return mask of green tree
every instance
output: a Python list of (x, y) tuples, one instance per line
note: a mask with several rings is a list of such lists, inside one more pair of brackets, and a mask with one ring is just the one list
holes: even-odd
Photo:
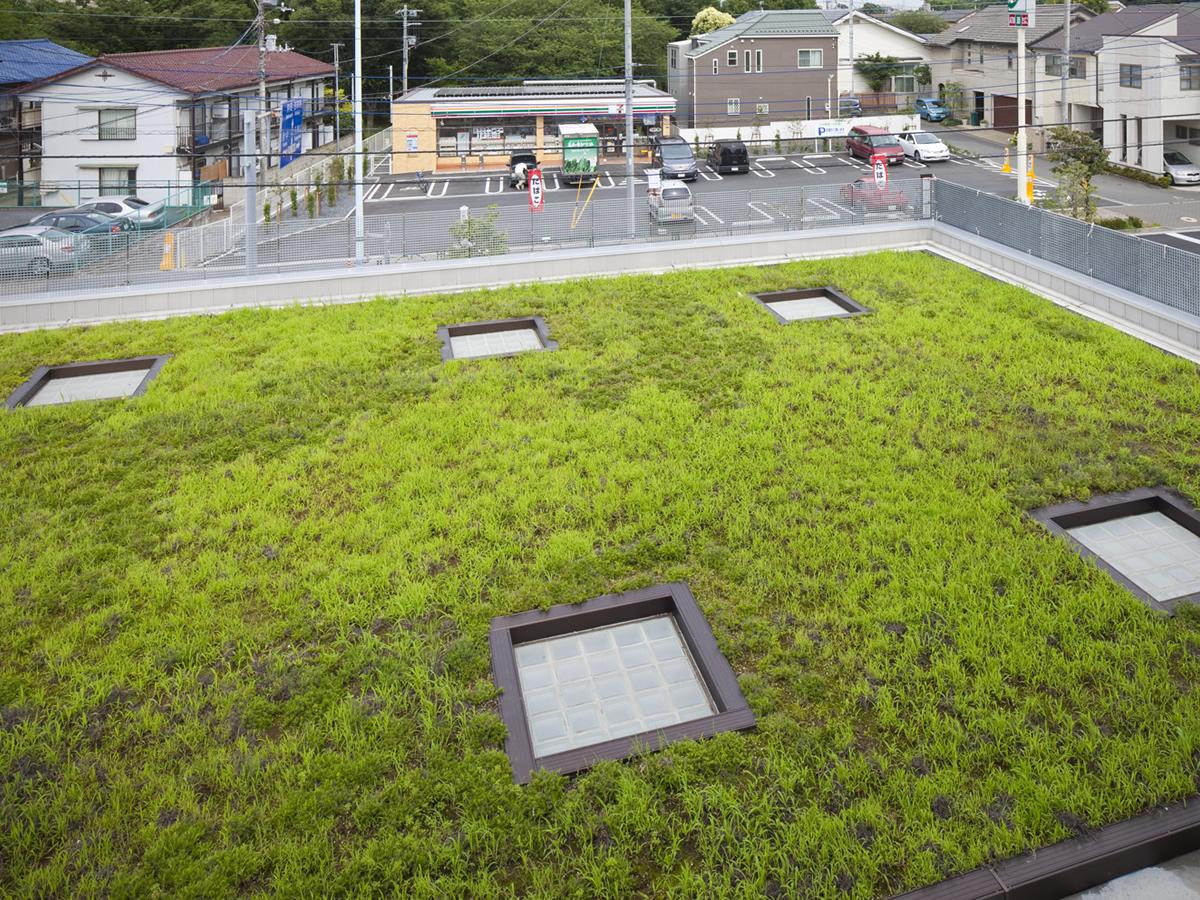
[(926, 64), (919, 64), (913, 68), (913, 73), (918, 85), (927, 86), (931, 84), (933, 77), (931, 67)]
[(700, 35), (709, 33), (718, 29), (734, 23), (734, 16), (710, 6), (699, 11), (692, 20), (690, 35)]
[(453, 242), (448, 255), (455, 258), (505, 254), (508, 249), (508, 240), (507, 233), (499, 230), (497, 226), (499, 218), (499, 205), (493, 204), (488, 207), (487, 212), (480, 216), (471, 216), (465, 220), (452, 224), (448, 229)]
[(903, 72), (903, 66), (897, 58), (892, 56), (884, 56), (878, 53), (875, 53), (858, 57), (855, 62), (855, 69), (861, 74), (873, 93), (878, 93), (884, 90), (892, 77)]
[(1063, 126), (1051, 128), (1049, 149), (1046, 155), (1055, 165), (1052, 170), (1058, 177), (1059, 184), (1056, 190), (1056, 199), (1059, 206), (1077, 218), (1092, 221), (1095, 215), (1096, 207), (1092, 182), (1095, 176), (1104, 172), (1109, 164), (1108, 154), (1100, 143), (1088, 133)]
[(927, 10), (905, 10), (897, 13), (888, 18), (888, 22), (896, 26), (917, 34), (934, 34), (939, 33), (949, 27), (949, 23), (939, 15)]

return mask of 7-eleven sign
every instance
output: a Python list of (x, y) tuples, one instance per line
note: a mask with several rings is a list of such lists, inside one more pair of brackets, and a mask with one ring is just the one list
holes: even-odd
[(531, 211), (542, 211), (544, 204), (544, 185), (542, 175), (540, 168), (533, 168), (527, 173), (529, 205)]

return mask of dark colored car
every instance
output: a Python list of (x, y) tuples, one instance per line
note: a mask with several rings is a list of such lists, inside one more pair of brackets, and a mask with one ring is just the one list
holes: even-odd
[(876, 184), (873, 177), (865, 176), (843, 186), (841, 192), (842, 200), (858, 208), (875, 211), (902, 210), (909, 206), (909, 198), (902, 190), (888, 186), (881, 189)]
[(743, 142), (734, 140), (718, 140), (711, 145), (707, 157), (707, 162), (717, 173), (747, 173), (749, 169), (749, 161), (747, 148)]
[(852, 127), (846, 137), (846, 147), (851, 157), (858, 156), (868, 160), (874, 154), (884, 155), (889, 165), (904, 162), (904, 152), (896, 137), (883, 128), (865, 125)]
[(681, 136), (655, 138), (652, 147), (652, 156), (651, 167), (659, 169), (663, 178), (678, 178), (691, 182), (698, 178), (698, 167), (690, 145)]
[(132, 230), (134, 224), (129, 220), (116, 217), (95, 211), (87, 210), (67, 210), (43, 214), (30, 221), (29, 225), (53, 227), (66, 232), (81, 234), (118, 234)]
[(518, 180), (516, 172), (516, 167), (520, 164), (526, 165), (526, 174), (530, 170), (538, 167), (538, 161), (535, 153), (531, 152), (516, 152), (511, 154), (508, 166), (510, 188), (518, 188)]

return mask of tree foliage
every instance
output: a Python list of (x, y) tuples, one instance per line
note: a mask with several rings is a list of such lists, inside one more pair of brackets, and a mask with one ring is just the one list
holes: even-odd
[(874, 53), (858, 57), (855, 62), (855, 68), (863, 77), (872, 92), (877, 93), (883, 91), (892, 77), (903, 72), (903, 66), (896, 57)]
[(1108, 154), (1100, 142), (1086, 132), (1076, 130), (1066, 126), (1056, 126), (1050, 130), (1049, 150), (1046, 155), (1055, 164), (1052, 170), (1058, 177), (1059, 184), (1056, 193), (1058, 205), (1075, 217), (1090, 221), (1095, 217), (1096, 207), (1092, 182), (1095, 176), (1104, 173), (1109, 163)]
[(734, 17), (714, 7), (709, 6), (699, 11), (693, 19), (691, 27), (691, 35), (700, 35), (709, 33), (718, 29), (734, 23)]
[(949, 27), (949, 23), (939, 15), (927, 10), (907, 10), (896, 13), (888, 19), (889, 23), (917, 34), (934, 34), (939, 33)]

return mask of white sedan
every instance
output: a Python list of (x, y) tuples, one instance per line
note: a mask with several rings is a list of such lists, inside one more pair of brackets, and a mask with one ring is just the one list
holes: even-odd
[(944, 161), (948, 160), (950, 155), (949, 148), (936, 136), (926, 132), (915, 131), (900, 133), (897, 138), (906, 157), (910, 157), (918, 162)]

